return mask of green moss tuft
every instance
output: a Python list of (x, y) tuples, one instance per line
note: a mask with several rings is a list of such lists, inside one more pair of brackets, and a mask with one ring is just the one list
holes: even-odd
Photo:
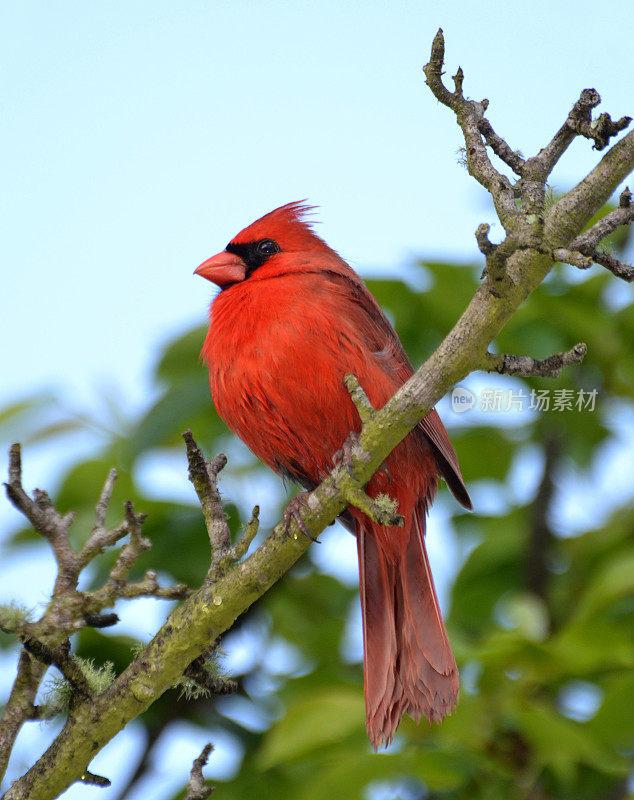
[[(74, 657), (83, 673), (93, 694), (99, 695), (110, 686), (116, 677), (113, 663), (109, 661), (96, 667), (93, 659), (86, 659), (79, 657)], [(51, 714), (60, 713), (68, 709), (74, 690), (71, 684), (62, 676), (58, 674), (50, 678), (45, 687), (44, 706)]]
[(30, 621), (31, 615), (31, 610), (12, 602), (5, 604), (0, 604), (0, 627), (7, 632), (17, 632), (23, 624)]

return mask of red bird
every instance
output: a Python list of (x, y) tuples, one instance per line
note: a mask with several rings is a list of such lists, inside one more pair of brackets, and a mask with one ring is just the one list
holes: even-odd
[[(346, 372), (354, 373), (375, 407), (381, 407), (414, 372), (398, 336), (358, 274), (312, 230), (304, 215), (311, 208), (296, 202), (280, 207), (245, 228), (222, 251), (199, 266), (195, 272), (221, 287), (211, 305), (209, 330), (201, 353), (209, 371), (212, 396), (219, 415), (259, 458), (278, 473), (311, 490), (334, 469), (334, 457), (351, 431), (360, 431), (360, 419), (343, 381)], [(454, 451), (435, 409), (387, 457), (384, 469), (376, 473), (365, 489), (371, 497), (383, 492), (397, 501), (404, 527), (382, 527), (351, 506), (341, 518), (356, 533), (363, 621), (366, 727), (374, 749), (391, 741), (403, 713), (440, 722), (455, 706), (459, 687), (458, 672), (439, 608), (425, 546), (425, 514), (436, 493), (438, 477), (442, 476), (457, 499), (467, 508), (472, 508)]]

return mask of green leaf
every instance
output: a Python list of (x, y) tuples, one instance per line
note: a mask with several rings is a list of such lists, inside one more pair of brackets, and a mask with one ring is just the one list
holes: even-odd
[(364, 790), (371, 782), (418, 778), (432, 792), (443, 792), (458, 788), (466, 782), (468, 773), (467, 767), (455, 755), (434, 749), (408, 748), (406, 752), (394, 754), (373, 754), (358, 748), (353, 750), (339, 747), (325, 758), (315, 764), (316, 768), (310, 778), (306, 781), (298, 795), (298, 800), (321, 800), (325, 798), (355, 798), (364, 796)]
[(579, 763), (584, 763), (614, 775), (626, 775), (628, 771), (628, 764), (626, 759), (614, 753), (600, 741), (596, 739), (587, 724), (575, 723), (548, 709), (535, 706), (519, 711), (516, 716), (522, 731), (534, 749), (539, 764), (551, 768), (559, 780), (568, 785), (574, 780)]
[(266, 737), (261, 751), (257, 759), (257, 763), (260, 769), (268, 769), (279, 764), (303, 757), (326, 745), (343, 739), (353, 732), (363, 727), (365, 718), (363, 696), (359, 690), (349, 690), (341, 688), (323, 691), (292, 705), (281, 720), (275, 723)]
[(578, 602), (575, 617), (582, 620), (601, 610), (618, 598), (625, 597), (634, 593), (634, 552), (620, 553), (602, 567), (600, 571), (592, 581)]

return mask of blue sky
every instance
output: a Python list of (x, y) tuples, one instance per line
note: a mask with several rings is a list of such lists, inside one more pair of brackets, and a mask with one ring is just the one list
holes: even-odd
[[(206, 318), (211, 286), (192, 275), (193, 269), (249, 222), (278, 205), (303, 197), (320, 206), (321, 234), (362, 273), (401, 275), (412, 255), (464, 260), (479, 258), (472, 233), (481, 221), (494, 222), (485, 194), (458, 164), (459, 130), (450, 111), (438, 105), (425, 86), (421, 69), (438, 26), (446, 32), (448, 77), (462, 64), (467, 95), (491, 100), (488, 115), (496, 129), (527, 156), (543, 145), (559, 126), (582, 88), (595, 86), (613, 117), (632, 112), (631, 33), (622, 0), (509, 3), (429, 2), (249, 2), (245, 0), (175, 3), (164, 0), (90, 3), (13, 2), (0, 5), (0, 80), (3, 110), (0, 145), (3, 154), (0, 247), (3, 280), (0, 313), (3, 328), (1, 406), (37, 389), (55, 389), (68, 406), (94, 411), (108, 393), (130, 414), (149, 401), (149, 370), (162, 343)], [(577, 181), (598, 159), (587, 141), (575, 142), (553, 178), (561, 189)], [(30, 465), (30, 484), (52, 485), (58, 469), (55, 458), (40, 454), (39, 465)], [(186, 755), (173, 756), (183, 775), (199, 733), (179, 732), (172, 741), (187, 742)], [(227, 769), (235, 752), (218, 740), (213, 769)], [(41, 729), (32, 728), (20, 753), (42, 745)], [(134, 725), (112, 747), (138, 747)], [(8, 675), (14, 665), (0, 664), (0, 673)], [(430, 530), (442, 522), (442, 508)], [(621, 297), (633, 289), (622, 284)]]

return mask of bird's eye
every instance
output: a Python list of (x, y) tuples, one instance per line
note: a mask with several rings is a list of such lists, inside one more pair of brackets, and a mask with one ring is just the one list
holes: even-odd
[(265, 256), (270, 256), (281, 251), (278, 245), (275, 241), (268, 239), (263, 239), (258, 242), (256, 246), (258, 254)]

